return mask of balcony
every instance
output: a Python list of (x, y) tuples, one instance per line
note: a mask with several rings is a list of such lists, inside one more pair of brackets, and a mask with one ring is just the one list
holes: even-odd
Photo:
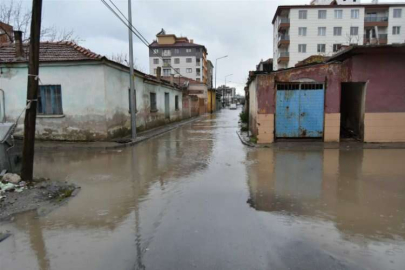
[(279, 31), (283, 29), (288, 29), (290, 26), (290, 19), (285, 17), (281, 17), (279, 20), (279, 25), (278, 29)]
[(289, 52), (283, 51), (284, 52), (279, 52), (278, 57), (278, 63), (288, 63), (289, 59)]
[(378, 39), (375, 37), (370, 38), (365, 35), (364, 36), (364, 44), (373, 44), (386, 45), (387, 43), (387, 39), (388, 35), (386, 34), (379, 34), (378, 37)]
[(163, 62), (163, 67), (170, 67), (170, 62)]
[(279, 48), (282, 47), (284, 48), (289, 46), (290, 42), (290, 39), (289, 35), (283, 34), (279, 36), (278, 41), (278, 46)]
[(386, 16), (367, 16), (366, 14), (365, 19), (364, 27), (372, 27), (376, 26), (387, 27), (388, 25), (388, 17)]

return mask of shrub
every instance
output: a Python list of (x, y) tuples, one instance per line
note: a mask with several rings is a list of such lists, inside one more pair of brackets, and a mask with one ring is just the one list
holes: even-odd
[(248, 113), (246, 113), (242, 111), (239, 115), (240, 119), (242, 123), (248, 123), (249, 116)]

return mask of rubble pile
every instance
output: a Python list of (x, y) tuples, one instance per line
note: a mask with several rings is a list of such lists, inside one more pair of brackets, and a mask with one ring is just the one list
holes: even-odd
[(11, 192), (22, 192), (26, 187), (26, 183), (25, 181), (21, 181), (21, 177), (19, 175), (10, 173), (7, 173), (1, 178), (0, 183), (0, 200), (2, 200), (7, 196), (6, 193)]

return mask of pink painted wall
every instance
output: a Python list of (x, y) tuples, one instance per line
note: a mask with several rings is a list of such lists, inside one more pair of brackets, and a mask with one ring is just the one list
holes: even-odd
[(405, 112), (405, 54), (393, 54), (370, 54), (356, 55), (344, 61), (342, 65), (342, 80), (348, 82), (367, 82), (366, 95), (366, 101), (365, 112)]

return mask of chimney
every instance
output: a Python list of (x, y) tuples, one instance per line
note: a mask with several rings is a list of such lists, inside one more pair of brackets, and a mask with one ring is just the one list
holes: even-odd
[(174, 85), (174, 74), (171, 74), (170, 81), (170, 83), (173, 87)]
[(23, 45), (22, 40), (22, 31), (14, 31), (14, 35), (15, 49), (15, 54), (17, 59), (25, 58), (24, 57)]
[(158, 80), (160, 81), (161, 79), (161, 67), (157, 67), (157, 74), (156, 75)]
[(193, 45), (194, 41), (193, 39), (192, 39), (190, 39), (190, 43), (192, 43)]

